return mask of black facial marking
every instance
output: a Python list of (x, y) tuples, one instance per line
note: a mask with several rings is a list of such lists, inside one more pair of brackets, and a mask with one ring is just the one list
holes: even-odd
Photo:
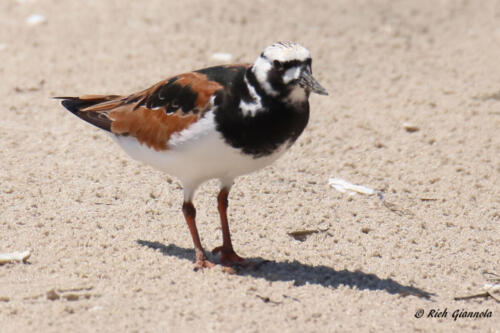
[[(283, 80), (283, 76), (287, 70), (296, 67), (302, 68), (302, 70), (311, 70), (311, 58), (308, 58), (304, 60), (299, 60), (297, 59), (281, 62), (277, 60), (273, 60), (273, 65), (268, 72), (267, 80), (270, 84), (273, 90), (277, 92), (277, 98), (285, 99), (292, 91), (295, 87), (299, 80), (297, 79), (292, 80), (285, 84)], [(306, 96), (308, 97), (310, 93), (306, 92)]]
[(274, 90), (280, 93), (280, 95), (286, 90), (286, 86), (283, 82), (283, 77), (282, 79), (283, 72), (274, 68), (273, 68), (268, 72), (268, 76), (267, 79), (270, 84)]
[(283, 63), (283, 70), (285, 71), (293, 67), (299, 67), (303, 65), (304, 63), (303, 61), (297, 60), (290, 60), (292, 61), (287, 61)]

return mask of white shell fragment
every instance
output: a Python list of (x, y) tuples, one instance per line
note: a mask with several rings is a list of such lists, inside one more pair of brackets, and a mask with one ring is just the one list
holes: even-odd
[(500, 302), (500, 284), (485, 284), (483, 288), (488, 294), (498, 302)]
[(372, 195), (376, 192), (372, 189), (364, 186), (358, 185), (353, 184), (343, 179), (339, 178), (330, 178), (329, 180), (329, 184), (338, 191), (344, 193), (348, 193), (349, 195), (353, 195), (357, 193), (369, 195)]
[(3, 264), (18, 261), (22, 261), (24, 262), (30, 257), (31, 253), (29, 250), (25, 250), (27, 251), (20, 252), (4, 253), (0, 253), (0, 264)]
[(41, 14), (32, 14), (26, 19), (26, 23), (29, 25), (33, 26), (41, 24), (46, 22), (47, 20), (45, 16)]
[(210, 57), (214, 60), (223, 62), (227, 62), (232, 60), (232, 54), (228, 53), (215, 53)]

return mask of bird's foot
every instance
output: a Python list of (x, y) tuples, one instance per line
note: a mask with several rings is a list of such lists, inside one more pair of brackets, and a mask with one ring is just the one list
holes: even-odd
[(236, 254), (232, 248), (224, 248), (223, 246), (219, 246), (212, 250), (212, 253), (215, 254), (220, 253), (220, 258), (222, 265), (227, 266), (234, 266), (234, 265), (247, 267), (250, 263), (248, 261), (241, 257)]
[(208, 259), (203, 250), (204, 249), (197, 249), (195, 248), (196, 255), (196, 259), (195, 270), (203, 269), (208, 268), (212, 268), (217, 265), (216, 264), (208, 260)]
[(216, 264), (212, 262), (205, 258), (205, 259), (196, 260), (195, 269), (196, 270), (208, 268), (212, 268), (217, 265)]

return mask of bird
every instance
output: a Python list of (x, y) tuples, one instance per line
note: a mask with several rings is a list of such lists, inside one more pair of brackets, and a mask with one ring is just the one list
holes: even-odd
[(220, 263), (227, 268), (250, 263), (235, 252), (232, 244), (227, 215), (229, 193), (236, 177), (259, 170), (272, 163), (291, 147), (304, 130), (309, 120), (310, 109), (308, 100), (311, 93), (329, 95), (312, 74), (312, 61), (310, 53), (306, 48), (295, 42), (277, 42), (264, 49), (253, 64), (219, 65), (189, 72), (167, 78), (142, 91), (128, 95), (84, 95), (77, 97), (56, 97), (67, 110), (87, 122), (109, 133), (115, 142), (131, 157), (179, 179), (183, 188), (183, 197), (182, 211), (194, 244), (196, 268), (210, 268), (216, 266), (215, 262), (209, 260), (202, 245), (196, 224), (196, 210), (193, 200), (196, 189), (207, 180), (218, 179), (220, 184), (217, 201), (222, 233), (222, 245), (215, 248), (212, 253), (220, 256)]

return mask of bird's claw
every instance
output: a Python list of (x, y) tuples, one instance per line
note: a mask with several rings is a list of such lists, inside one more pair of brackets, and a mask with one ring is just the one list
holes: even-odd
[(217, 265), (216, 264), (212, 262), (205, 258), (206, 259), (198, 259), (196, 262), (195, 266), (195, 270), (203, 269), (208, 268), (212, 268)]

